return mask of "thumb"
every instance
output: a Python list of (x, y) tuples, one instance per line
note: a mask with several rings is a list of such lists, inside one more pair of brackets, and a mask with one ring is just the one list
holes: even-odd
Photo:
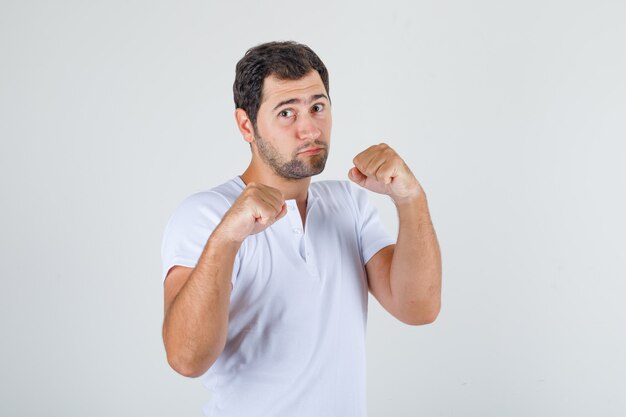
[(359, 185), (363, 186), (367, 178), (367, 176), (362, 173), (355, 167), (354, 167), (349, 170), (348, 175), (349, 179)]
[(281, 210), (278, 214), (274, 220), (275, 221), (279, 220), (287, 214), (287, 207), (286, 203), (283, 203)]

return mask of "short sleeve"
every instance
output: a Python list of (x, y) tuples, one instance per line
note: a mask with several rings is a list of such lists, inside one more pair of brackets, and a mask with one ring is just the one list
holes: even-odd
[[(162, 268), (162, 281), (164, 282), (170, 269), (177, 265), (188, 267), (195, 267), (208, 239), (226, 212), (230, 207), (230, 203), (218, 193), (210, 191), (205, 191), (188, 196), (176, 209), (167, 223), (163, 236), (161, 248)], [(239, 269), (240, 259), (240, 250), (236, 256), (233, 267), (232, 282), (234, 286)]]
[(368, 195), (368, 191), (360, 187), (350, 183), (350, 190), (356, 204), (360, 229), (360, 241), (362, 261), (364, 265), (380, 250), (385, 247), (396, 243), (396, 240), (390, 236), (381, 223), (377, 209), (369, 203)]

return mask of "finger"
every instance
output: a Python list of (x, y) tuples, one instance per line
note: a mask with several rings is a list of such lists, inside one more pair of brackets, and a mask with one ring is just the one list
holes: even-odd
[(382, 183), (386, 185), (389, 185), (397, 174), (397, 165), (390, 162), (388, 162), (380, 165), (374, 175), (377, 181)]
[(281, 215), (281, 211), (286, 210), (286, 204), (283, 202), (279, 202), (278, 204), (273, 203), (269, 204), (267, 202), (265, 208), (266, 206), (267, 217), (272, 220), (270, 221), (274, 221)]
[(381, 144), (375, 145), (369, 148), (357, 159), (358, 165), (355, 164), (360, 170), (363, 173), (368, 176), (373, 175), (381, 164), (386, 160), (391, 159), (396, 156), (395, 151), (386, 144), (382, 142)]
[(279, 220), (280, 219), (286, 215), (287, 213), (288, 212), (286, 203), (283, 203), (283, 205), (280, 212), (278, 214), (274, 220), (275, 221)]
[(270, 193), (264, 193), (262, 192), (257, 195), (258, 200), (269, 206), (273, 208), (277, 215), (280, 211), (285, 200), (282, 200), (280, 195), (277, 196)]
[(349, 179), (356, 183), (357, 184), (362, 186), (365, 182), (367, 180), (367, 176), (362, 173), (358, 168), (354, 167), (349, 170), (348, 175)]
[(370, 146), (356, 155), (353, 159), (359, 159), (370, 152), (378, 146), (379, 145), (374, 145)]
[(358, 154), (353, 159), (353, 164), (359, 169), (363, 172), (363, 170), (369, 163), (371, 159), (375, 156), (376, 152), (377, 145), (373, 145)]
[(284, 197), (281, 191), (275, 188), (265, 185), (261, 184), (259, 184), (258, 188), (259, 192), (263, 195), (271, 198), (274, 199), (279, 202), (284, 202)]
[(274, 207), (277, 213), (279, 212), (284, 202), (284, 198), (282, 192), (274, 188), (267, 186), (263, 185), (258, 187), (253, 195), (254, 201), (259, 202), (263, 202), (269, 205)]
[(260, 203), (256, 208), (256, 213), (255, 217), (257, 222), (263, 225), (268, 225), (272, 223), (277, 217), (280, 213), (280, 210), (276, 210), (274, 206), (266, 203)]
[(251, 191), (247, 199), (247, 205), (251, 210), (256, 220), (262, 221), (265, 225), (267, 219), (276, 217), (280, 212), (282, 208), (283, 202), (279, 200), (280, 199), (258, 188)]
[(378, 152), (373, 156), (368, 165), (361, 170), (365, 175), (370, 176), (375, 176), (376, 171), (377, 172), (381, 165), (385, 164), (388, 160), (388, 154), (384, 152)]

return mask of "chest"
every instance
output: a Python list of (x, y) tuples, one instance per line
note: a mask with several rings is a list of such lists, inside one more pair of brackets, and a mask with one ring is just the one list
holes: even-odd
[(274, 329), (295, 330), (306, 324), (313, 324), (332, 312), (343, 311), (342, 315), (346, 319), (361, 317), (367, 301), (367, 283), (361, 256), (361, 248), (358, 222), (352, 212), (334, 204), (315, 204), (308, 209), (304, 226), (298, 207), (288, 208), (288, 214), (263, 232), (249, 237), (241, 254), (241, 262), (235, 288), (231, 296), (231, 323), (238, 321), (251, 328), (271, 322)]

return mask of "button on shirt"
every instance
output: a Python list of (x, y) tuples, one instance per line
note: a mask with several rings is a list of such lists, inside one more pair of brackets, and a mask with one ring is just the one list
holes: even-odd
[[(224, 350), (213, 365), (202, 377), (204, 384), (213, 394), (203, 410), (206, 417), (281, 416), (318, 417), (323, 416), (366, 417), (365, 336), (367, 316), (368, 288), (364, 265), (379, 250), (395, 242), (382, 227), (375, 209), (368, 204), (366, 191), (346, 181), (323, 181), (310, 184), (308, 193), (305, 228), (294, 200), (287, 200), (287, 215), (262, 232), (248, 237), (237, 253), (233, 269), (227, 341)], [(162, 244), (163, 280), (174, 265), (194, 267), (212, 231), (245, 187), (240, 177), (235, 178), (210, 190), (191, 195), (175, 210), (166, 227)]]

